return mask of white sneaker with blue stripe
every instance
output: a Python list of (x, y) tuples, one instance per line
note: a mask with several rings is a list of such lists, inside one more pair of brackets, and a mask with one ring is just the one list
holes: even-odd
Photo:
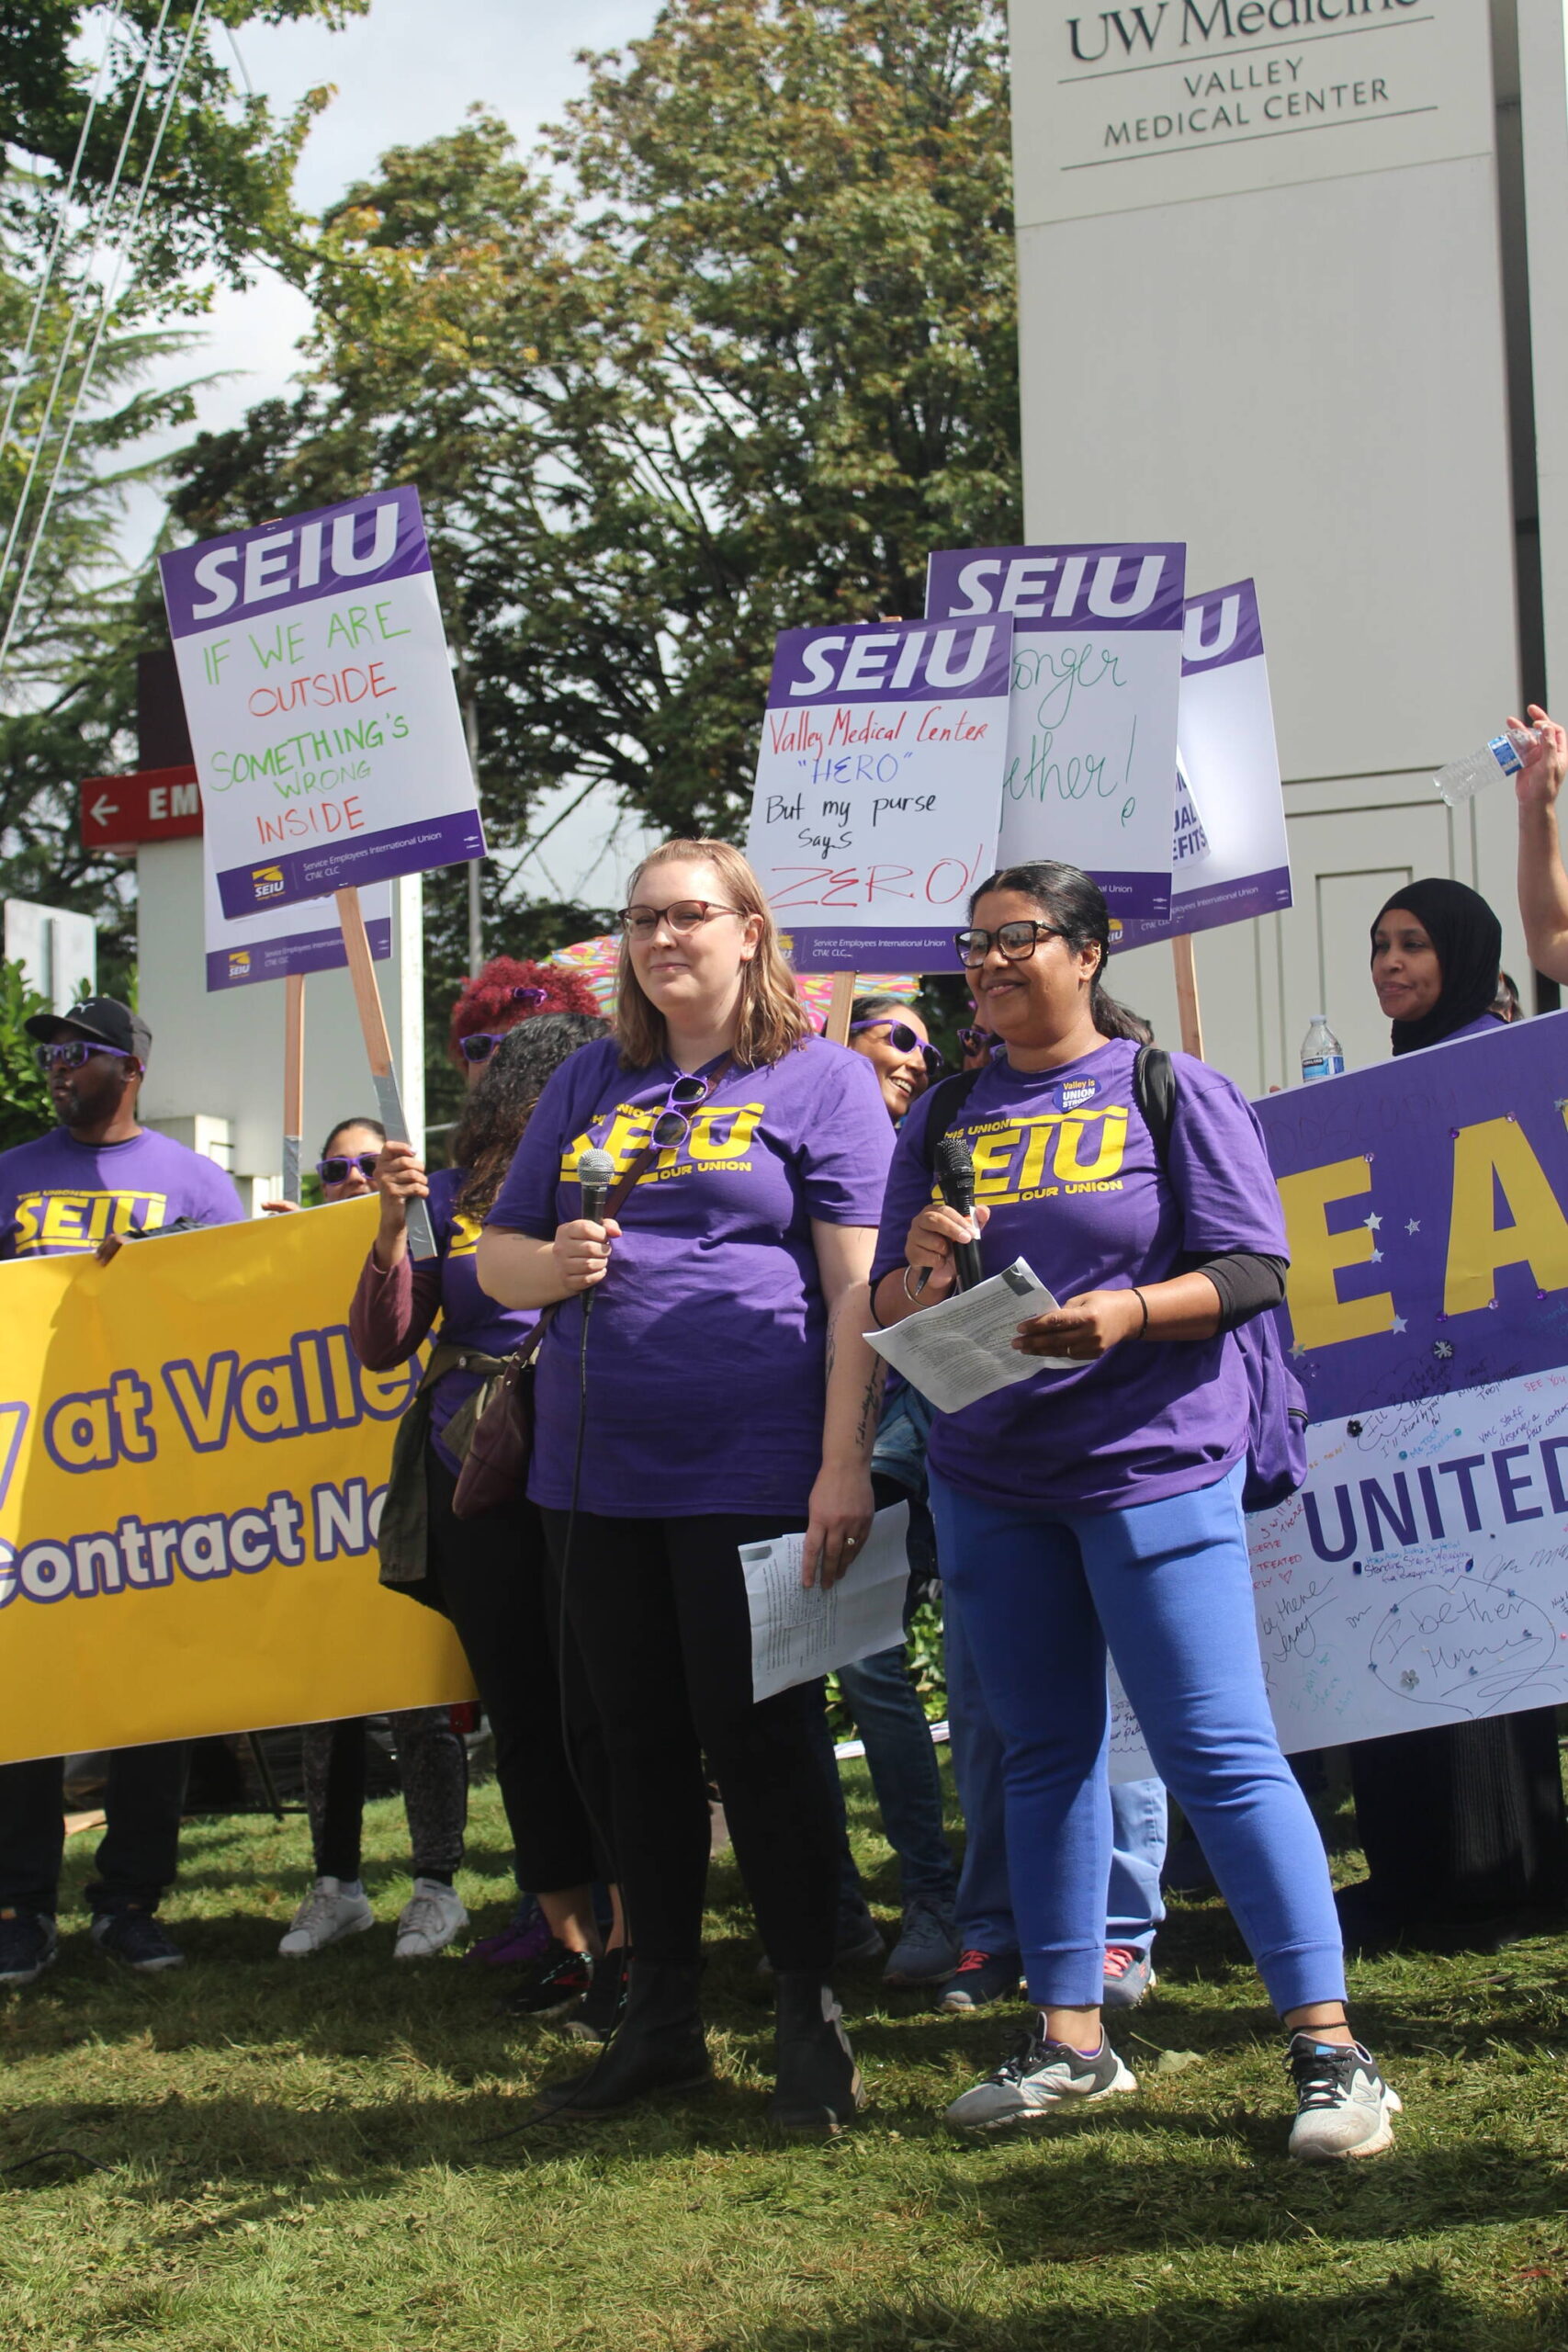
[(1375, 2155), (1393, 2146), (1392, 2116), (1402, 2112), (1402, 2099), (1382, 2079), (1374, 2061), (1363, 2046), (1327, 2044), (1304, 2030), (1292, 2036), (1284, 2060), (1297, 2088), (1297, 2113), (1289, 2140), (1289, 2155), (1306, 2161), (1335, 2161)]
[(1100, 2052), (1090, 2057), (1045, 2036), (1043, 2012), (1039, 2012), (1037, 2029), (999, 2068), (948, 2106), (944, 2120), (959, 2132), (988, 2134), (1016, 2126), (1040, 2123), (1064, 2112), (1081, 2112), (1100, 2099), (1137, 2090), (1137, 2082), (1102, 2035)]

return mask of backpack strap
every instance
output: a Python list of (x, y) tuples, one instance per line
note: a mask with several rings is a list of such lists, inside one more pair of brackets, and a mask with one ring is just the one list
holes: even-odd
[(979, 1078), (985, 1074), (983, 1069), (953, 1073), (939, 1081), (930, 1095), (931, 1110), (923, 1126), (919, 1155), (927, 1170), (934, 1175), (937, 1147), (947, 1134)]
[(1156, 1046), (1143, 1046), (1137, 1050), (1133, 1077), (1134, 1102), (1148, 1129), (1161, 1170), (1167, 1166), (1177, 1099), (1176, 1073), (1170, 1054)]

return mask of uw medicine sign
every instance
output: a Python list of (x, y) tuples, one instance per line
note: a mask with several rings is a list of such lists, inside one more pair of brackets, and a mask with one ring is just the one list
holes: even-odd
[(1012, 0), (1015, 102), (1025, 95), (1048, 137), (1019, 140), (1021, 220), (1061, 220), (1487, 152), (1490, 145), (1483, 16), (1460, 0), (1151, 0), (1099, 10), (1043, 0)]

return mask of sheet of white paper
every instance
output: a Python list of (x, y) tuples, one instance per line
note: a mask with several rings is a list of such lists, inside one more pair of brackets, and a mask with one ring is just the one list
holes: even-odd
[(997, 1275), (896, 1325), (863, 1334), (869, 1344), (942, 1412), (954, 1413), (1002, 1387), (1024, 1380), (1043, 1369), (1075, 1369), (1073, 1358), (1022, 1355), (1010, 1345), (1021, 1321), (1056, 1310), (1058, 1302), (1021, 1257)]
[(825, 1593), (819, 1586), (805, 1589), (800, 1582), (805, 1537), (795, 1534), (739, 1547), (751, 1623), (754, 1700), (760, 1702), (781, 1690), (898, 1645), (903, 1639), (903, 1605), (908, 1568), (906, 1548), (909, 1507), (905, 1503), (876, 1512), (866, 1547), (840, 1581)]

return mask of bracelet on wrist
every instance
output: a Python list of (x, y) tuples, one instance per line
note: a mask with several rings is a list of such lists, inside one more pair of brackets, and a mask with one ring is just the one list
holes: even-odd
[(1148, 1305), (1143, 1290), (1134, 1285), (1133, 1295), (1138, 1299), (1142, 1312), (1142, 1319), (1139, 1330), (1134, 1336), (1140, 1340), (1145, 1338), (1148, 1332), (1149, 1317)]

